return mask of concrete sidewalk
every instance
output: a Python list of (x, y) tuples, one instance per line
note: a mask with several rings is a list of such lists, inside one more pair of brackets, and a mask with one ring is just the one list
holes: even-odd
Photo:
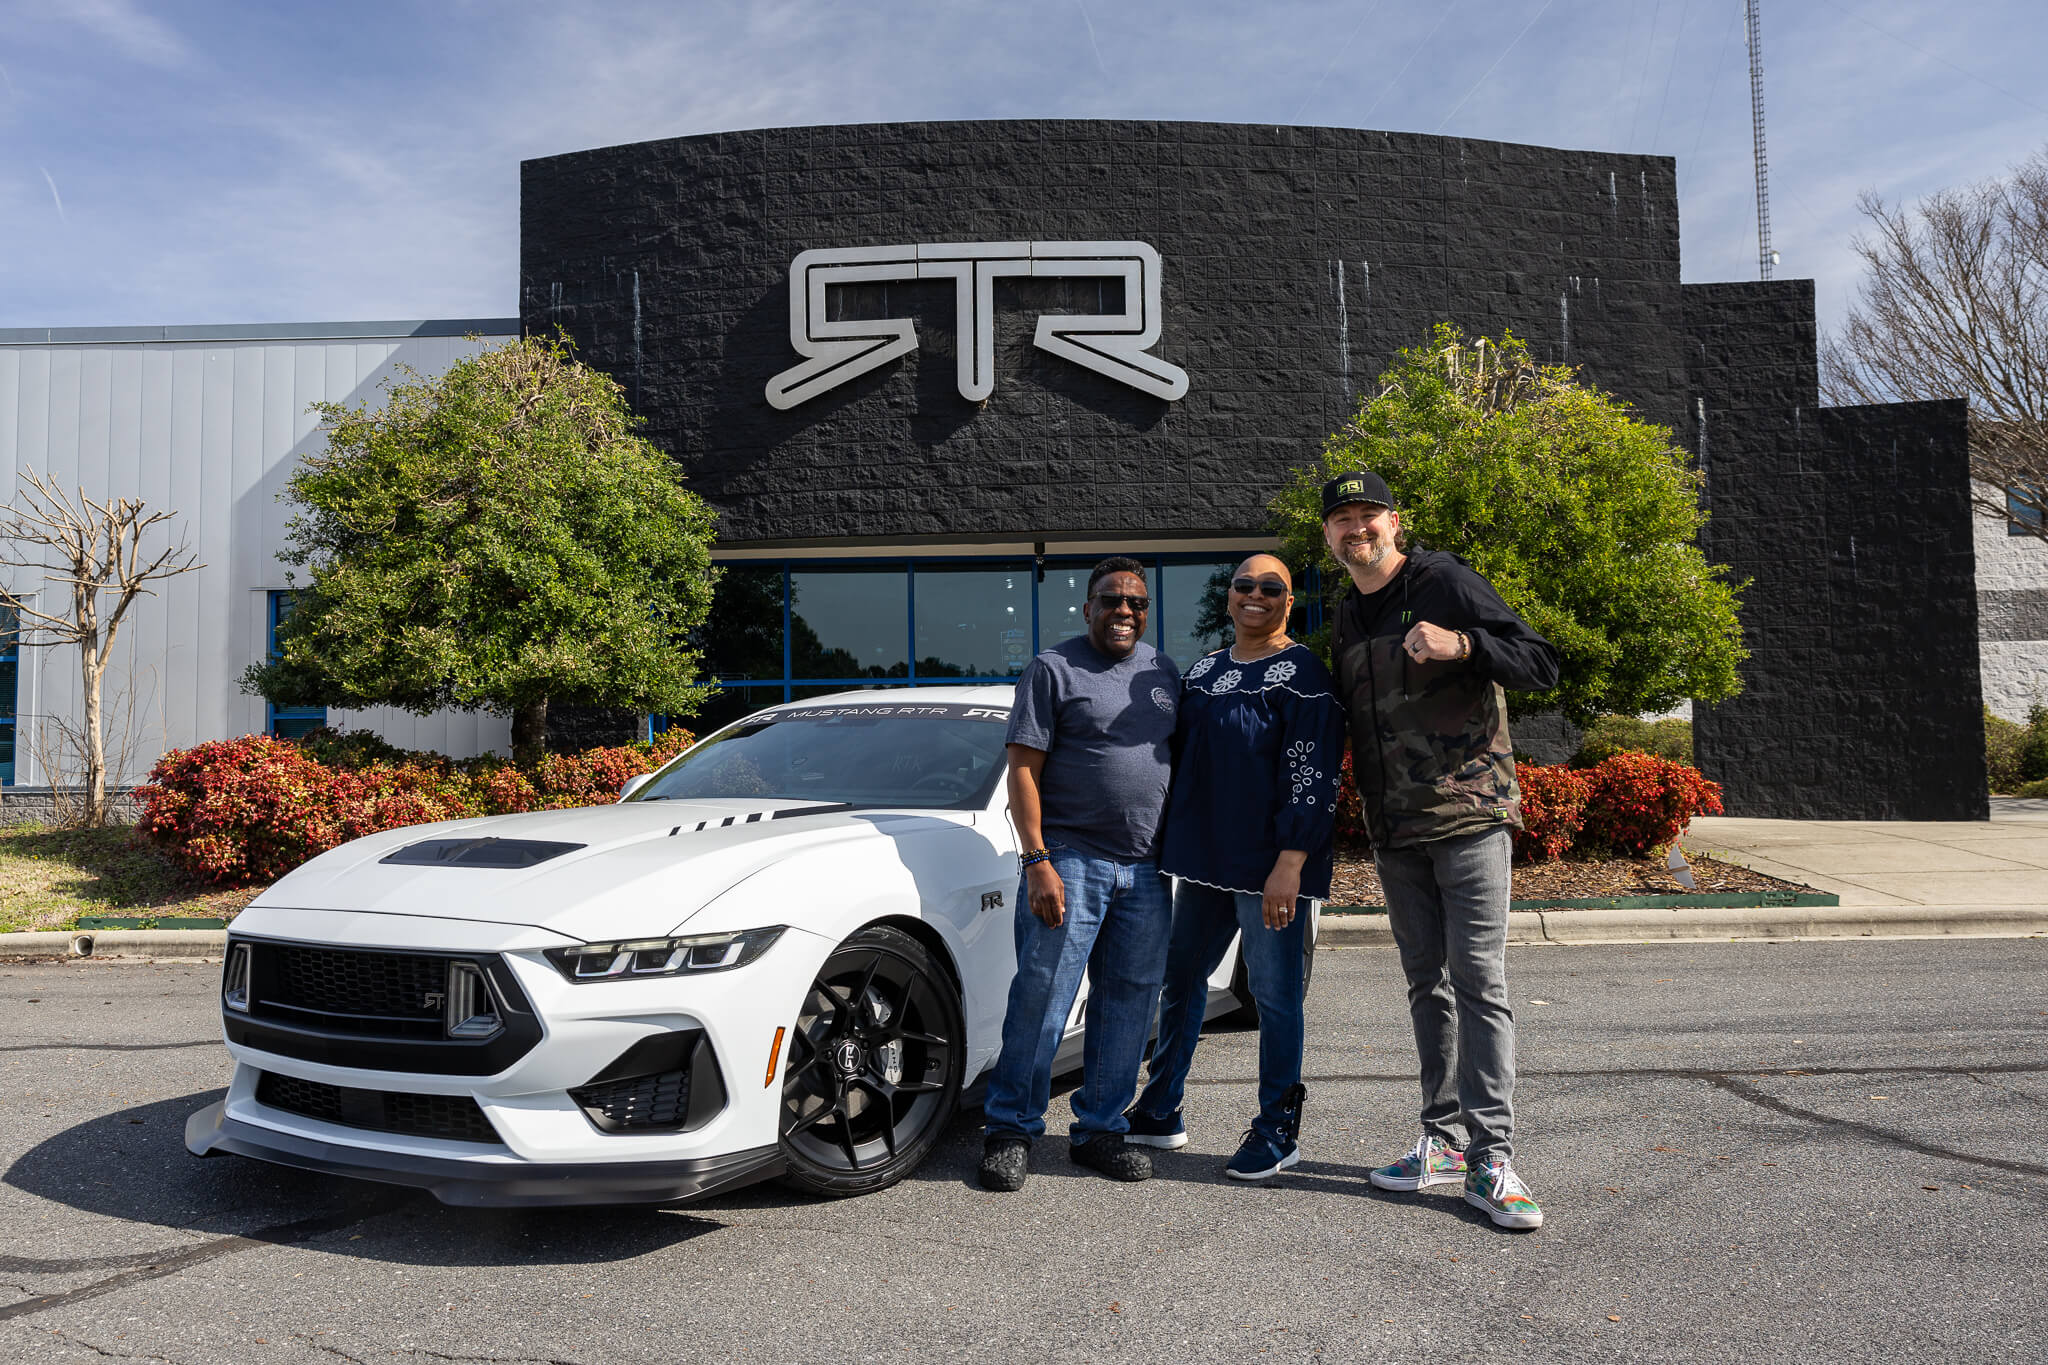
[(1689, 853), (1704, 854), (1837, 895), (1843, 908), (1924, 907), (1952, 910), (2003, 908), (2048, 909), (2048, 800), (1993, 797), (1988, 822), (1814, 821), (1703, 817), (1695, 820), (1681, 842)]

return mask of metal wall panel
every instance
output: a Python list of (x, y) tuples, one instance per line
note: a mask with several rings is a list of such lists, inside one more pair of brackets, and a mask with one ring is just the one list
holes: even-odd
[[(267, 646), (267, 592), (287, 586), (280, 553), (291, 509), (279, 499), (297, 462), (323, 444), (312, 402), (380, 403), (382, 383), (402, 364), (430, 377), (475, 350), (507, 339), (425, 335), (380, 338), (357, 336), (233, 341), (91, 341), (0, 345), (0, 503), (15, 496), (21, 469), (33, 469), (96, 498), (127, 496), (175, 514), (168, 533), (185, 541), (207, 567), (165, 582), (133, 607), (119, 635), (106, 682), (110, 758), (126, 747), (125, 781), (138, 781), (163, 750), (263, 729), (267, 712), (261, 699), (240, 693), (239, 678)], [(77, 652), (66, 647), (23, 651), (20, 690), (19, 783), (42, 785), (56, 733), (48, 717), (78, 718), (82, 702)], [(459, 712), (422, 717), (380, 709), (329, 713), (332, 723), (374, 730), (394, 744), (463, 756), (510, 749), (508, 718)], [(45, 602), (55, 588), (17, 570), (12, 586)]]

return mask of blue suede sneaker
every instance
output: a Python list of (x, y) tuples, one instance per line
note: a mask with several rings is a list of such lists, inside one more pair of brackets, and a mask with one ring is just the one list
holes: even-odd
[(1164, 1118), (1154, 1118), (1134, 1108), (1124, 1114), (1129, 1127), (1124, 1137), (1128, 1143), (1155, 1148), (1173, 1150), (1186, 1146), (1188, 1140), (1181, 1115), (1178, 1111)]
[(1306, 1092), (1304, 1087), (1297, 1085), (1288, 1090), (1281, 1100), (1282, 1115), (1275, 1136), (1269, 1138), (1254, 1127), (1246, 1131), (1238, 1151), (1227, 1164), (1225, 1173), (1229, 1178), (1242, 1181), (1257, 1181), (1267, 1179), (1300, 1162), (1300, 1153), (1296, 1138)]

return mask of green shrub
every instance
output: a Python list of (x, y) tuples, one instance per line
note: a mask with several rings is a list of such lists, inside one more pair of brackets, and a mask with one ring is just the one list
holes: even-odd
[(1995, 794), (2012, 794), (2026, 780), (2021, 774), (2023, 750), (2030, 736), (2029, 727), (2000, 717), (1986, 708), (1984, 712), (1985, 747), (1989, 788)]
[(2009, 794), (2020, 797), (2031, 798), (2048, 798), (2048, 779), (2041, 779), (2020, 784)]
[(2023, 782), (2035, 782), (2048, 778), (2048, 706), (2037, 704), (2029, 708), (2028, 719), (2019, 752), (2018, 775)]
[(1695, 762), (1691, 721), (1680, 718), (1667, 718), (1649, 722), (1632, 716), (1602, 715), (1583, 732), (1580, 747), (1568, 765), (1575, 768), (1589, 768), (1618, 753), (1630, 752), (1643, 753), (1690, 766)]

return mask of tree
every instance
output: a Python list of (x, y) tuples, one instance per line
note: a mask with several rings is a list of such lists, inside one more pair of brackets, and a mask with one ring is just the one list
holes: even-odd
[(309, 575), (278, 631), (278, 658), (247, 670), (242, 685), (280, 705), (394, 706), (422, 714), (447, 707), (511, 714), (515, 752), (531, 756), (544, 746), (548, 708), (554, 701), (688, 716), (711, 692), (696, 682), (699, 655), (685, 640), (709, 610), (715, 573), (708, 560), (714, 513), (681, 482), (671, 460), (641, 436), (616, 382), (577, 361), (564, 340), (527, 338), (468, 357), (431, 381), (407, 370), (379, 409), (319, 403), (328, 445), (297, 468), (285, 496), (297, 505), (282, 560)]
[(78, 646), (84, 711), (75, 732), (67, 729), (65, 742), (76, 749), (84, 786), (83, 823), (92, 829), (105, 825), (109, 814), (103, 710), (103, 682), (120, 627), (138, 595), (155, 595), (147, 584), (202, 568), (182, 541), (147, 555), (142, 545), (152, 528), (175, 515), (165, 511), (148, 511), (142, 501), (127, 499), (94, 500), (81, 489), (71, 497), (30, 469), (19, 475), (24, 486), (0, 518), (0, 565), (42, 571), (45, 581), (68, 586), (70, 598), (63, 611), (46, 612), (29, 605), (24, 595), (0, 586), (0, 603), (15, 613), (24, 647)]
[(1635, 714), (1667, 710), (1684, 700), (1719, 701), (1740, 690), (1736, 667), (1743, 658), (1737, 612), (1741, 587), (1708, 562), (1695, 541), (1707, 515), (1698, 502), (1700, 479), (1666, 429), (1639, 420), (1619, 401), (1577, 381), (1570, 367), (1537, 365), (1513, 335), (1468, 344), (1455, 328), (1440, 324), (1427, 345), (1402, 351), (1355, 416), (1272, 503), (1284, 550), (1295, 563), (1317, 562), (1338, 591), (1349, 583), (1321, 541), (1319, 485), (1340, 471), (1363, 467), (1384, 476), (1400, 506), (1404, 533), (1413, 543), (1463, 555), (1562, 656), (1561, 682), (1546, 694), (1510, 694), (1517, 713), (1559, 707), (1579, 726), (1601, 713)]
[(2048, 538), (2048, 147), (2004, 177), (1930, 195), (1911, 212), (1866, 192), (1858, 206), (1875, 230), (1853, 243), (1867, 270), (1857, 305), (1820, 350), (1821, 397), (1833, 405), (1963, 398), (1969, 401), (1973, 505)]

